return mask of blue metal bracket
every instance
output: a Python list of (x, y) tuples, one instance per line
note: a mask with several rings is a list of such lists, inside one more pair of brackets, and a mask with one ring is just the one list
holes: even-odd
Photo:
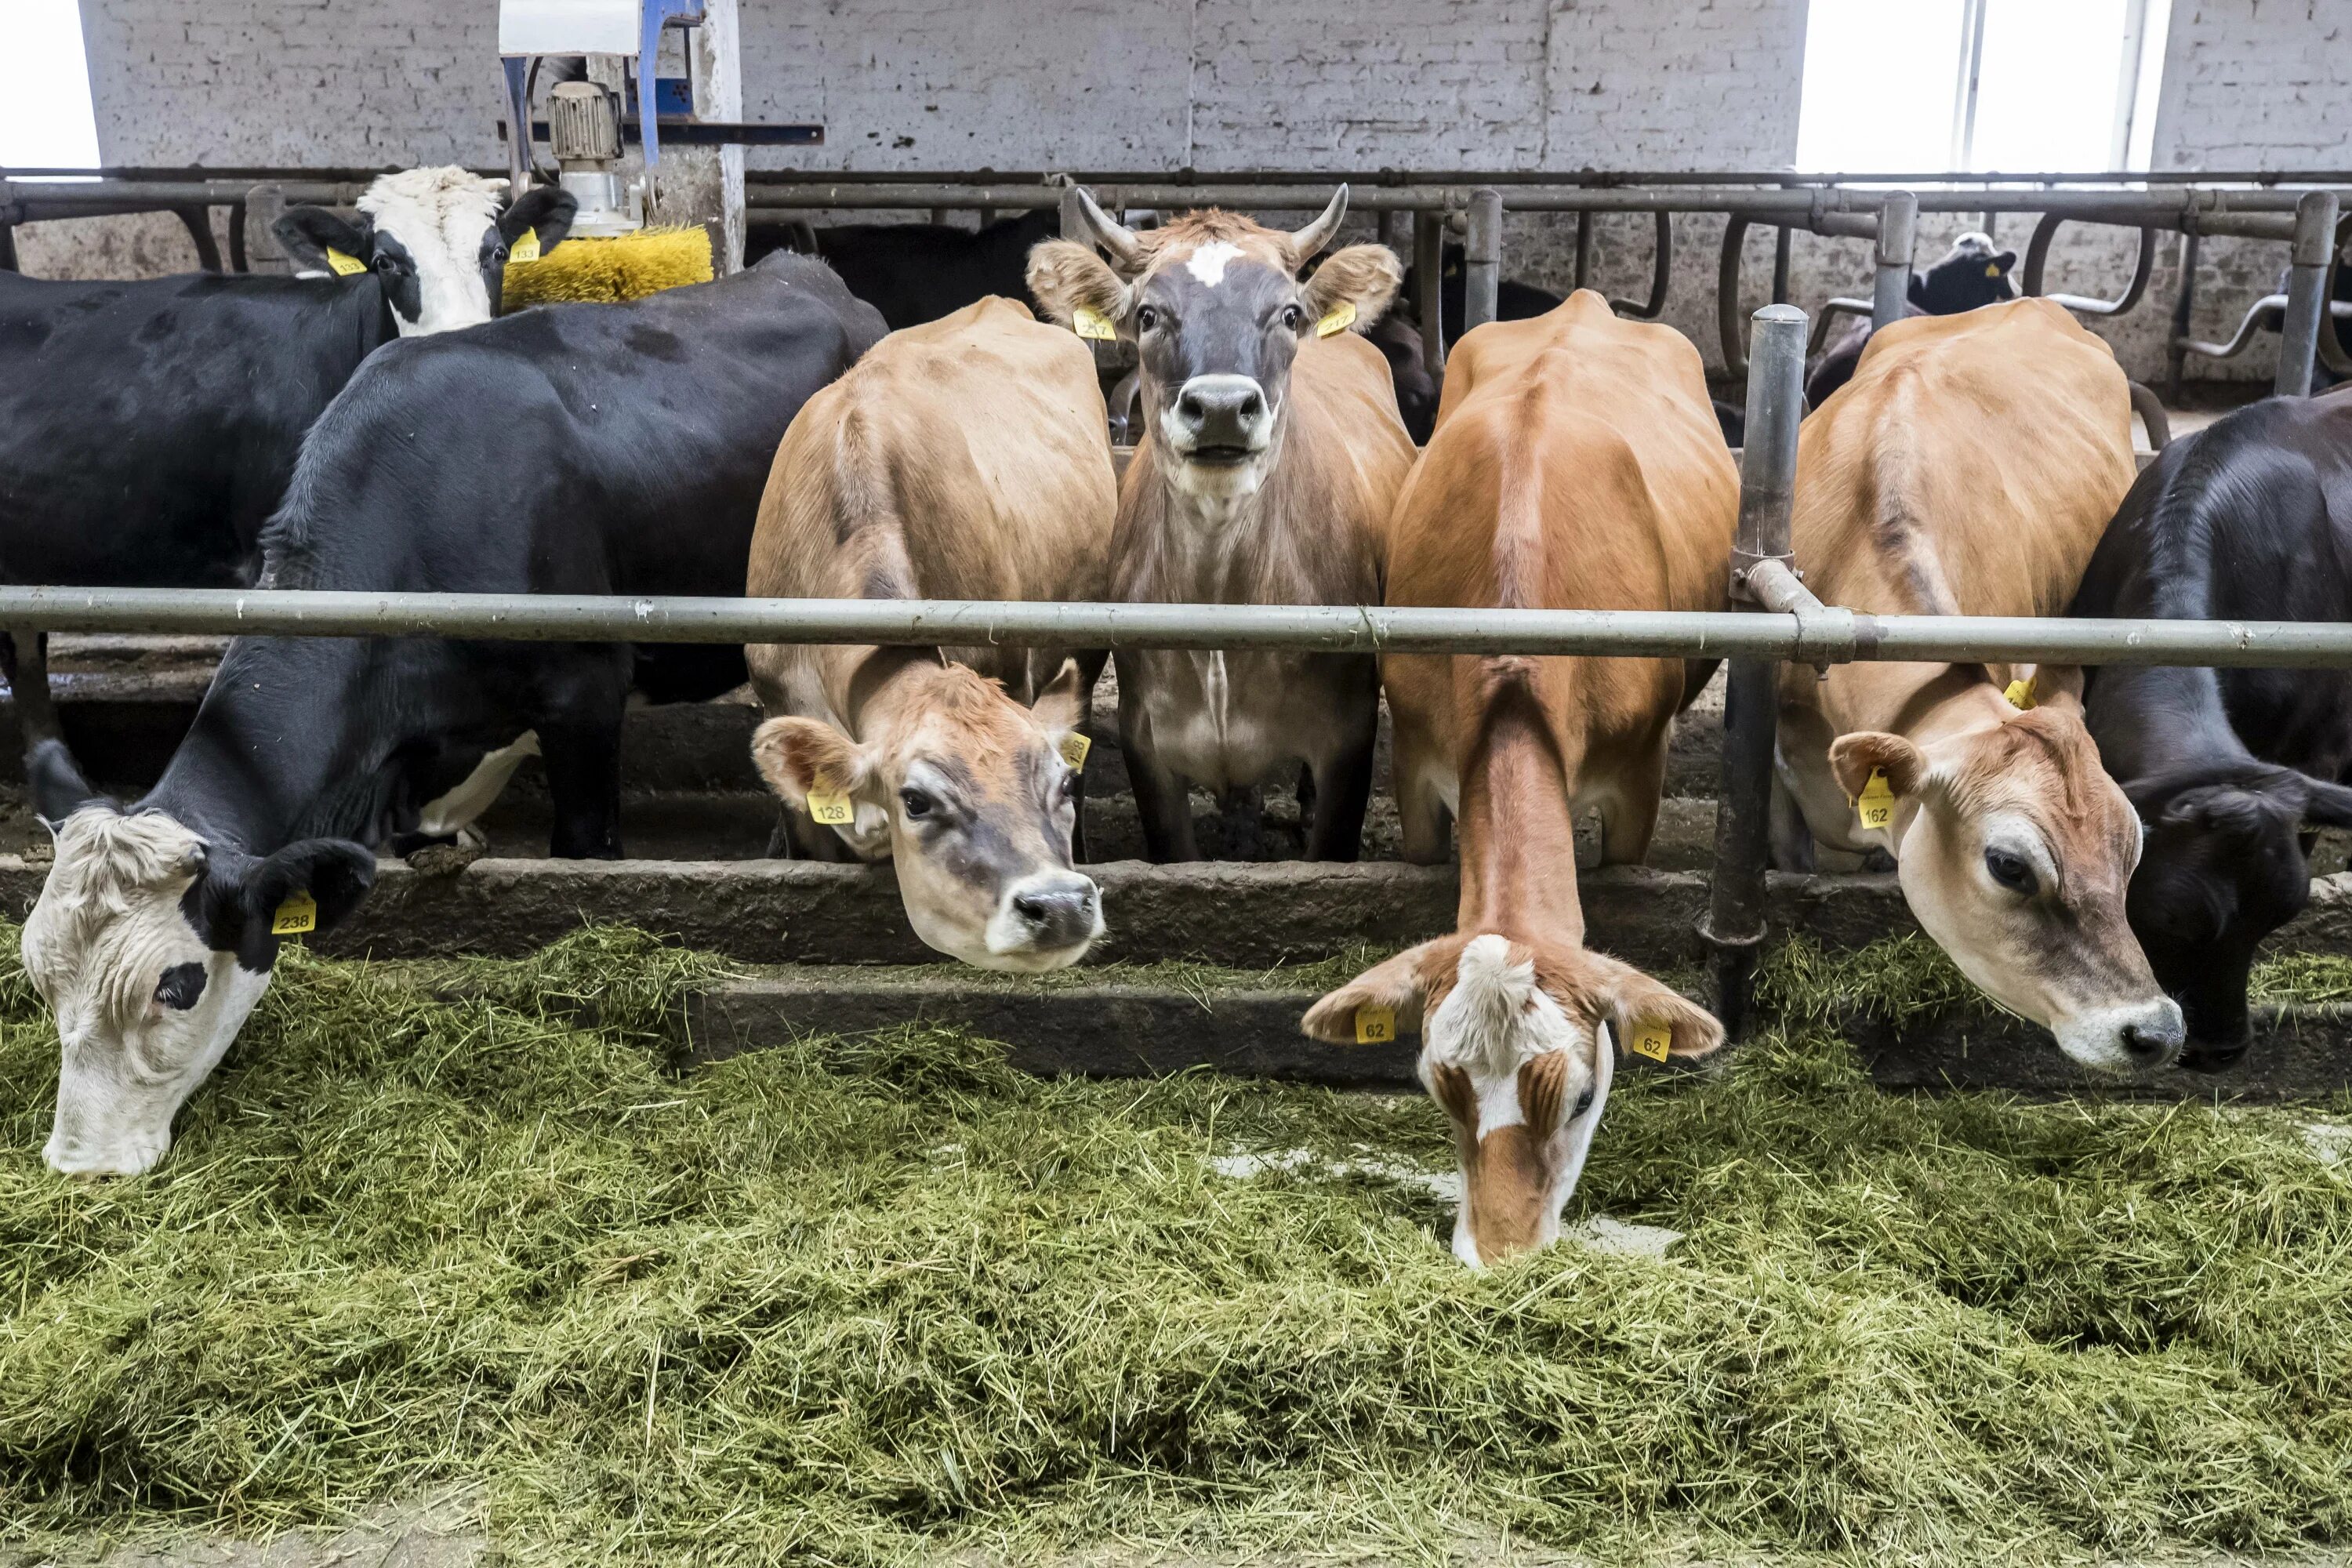
[(688, 26), (701, 25), (703, 18), (702, 0), (642, 0), (641, 47), (636, 64), (637, 97), (645, 164), (649, 170), (658, 163), (658, 112), (646, 112), (660, 102), (656, 76), (656, 61), (661, 31), (668, 26)]

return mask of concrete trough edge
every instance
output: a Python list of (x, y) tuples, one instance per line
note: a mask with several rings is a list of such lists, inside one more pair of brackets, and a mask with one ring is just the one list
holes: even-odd
[[(1416, 1040), (1379, 1047), (1333, 1047), (1303, 1037), (1297, 1026), (1315, 992), (1270, 988), (1204, 992), (1124, 983), (1030, 989), (942, 977), (863, 979), (837, 971), (810, 970), (723, 984), (696, 994), (688, 1003), (687, 1059), (697, 1066), (822, 1035), (857, 1036), (910, 1025), (959, 1027), (1007, 1045), (1010, 1065), (1033, 1074), (1148, 1079), (1197, 1069), (1362, 1090), (1413, 1091)], [(1855, 1014), (1836, 1021), (1878, 1087), (1894, 1091), (2000, 1090), (2036, 1096), (2083, 1095), (2138, 1100), (2278, 1101), (2319, 1099), (2352, 1090), (2352, 1008), (2321, 1005), (2263, 1009), (2249, 1055), (2226, 1073), (2170, 1072), (2122, 1083), (2095, 1078), (2067, 1062), (2048, 1033), (2005, 1016), (1954, 1009), (1893, 1024)], [(1722, 1057), (1698, 1067), (1659, 1069), (1706, 1075)], [(1649, 1064), (1626, 1062), (1625, 1070), (1650, 1070)]]

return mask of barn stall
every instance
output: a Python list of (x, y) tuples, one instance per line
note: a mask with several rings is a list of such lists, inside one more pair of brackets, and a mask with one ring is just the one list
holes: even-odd
[[(63, 1184), (39, 1166), (57, 1036), (21, 975), (10, 977), (9, 1548), (95, 1558), (117, 1539), (308, 1531), (335, 1551), (442, 1550), (572, 1561), (1547, 1551), (2059, 1561), (2212, 1546), (2279, 1552), (2343, 1541), (2344, 889), (2324, 874), (2306, 911), (2264, 947), (2256, 1040), (2241, 1067), (2116, 1091), (2000, 1015), (1917, 932), (1892, 874), (1766, 876), (1759, 830), (1770, 734), (1724, 732), (1717, 700), (1686, 716), (1667, 779), (1664, 832), (1645, 866), (1580, 879), (1594, 945), (1715, 1003), (1740, 1022), (1741, 1043), (1696, 1071), (1624, 1076), (1559, 1248), (1475, 1276), (1445, 1255), (1459, 1198), (1444, 1120), (1412, 1093), (1409, 1044), (1334, 1049), (1297, 1031), (1305, 1005), (1369, 959), (1448, 929), (1451, 869), (1395, 862), (1394, 819), (1375, 815), (1366, 863), (1149, 866), (1112, 727), (1098, 726), (1087, 765), (1089, 829), (1114, 934), (1087, 966), (1002, 980), (941, 963), (907, 928), (889, 871), (765, 856), (777, 809), (750, 764), (755, 709), (741, 700), (628, 715), (622, 739), (631, 859), (539, 859), (549, 820), (531, 765), (485, 820), (492, 853), (386, 860), (362, 913), (296, 953), (154, 1173), (127, 1182)], [(1791, 299), (1886, 320), (1936, 222), (2004, 214), (2040, 293), (2054, 249), (2070, 267), (2105, 264), (2102, 297), (2069, 297), (2188, 427), (2261, 371), (2267, 313), (2290, 342), (2271, 378), (2299, 396), (2338, 353), (2326, 304), (2349, 180), (2294, 164), (2205, 174), (2221, 134), (2189, 88), (2236, 42), (2263, 60), (2297, 58), (2271, 20), (2198, 14), (2154, 50), (2180, 81), (2168, 156), (2184, 166), (2102, 181), (1801, 179), (1755, 166), (1788, 157), (1806, 7), (1759, 5), (1781, 142), (1727, 144), (1686, 115), (1658, 142), (1591, 136), (1633, 105), (1689, 92), (1685, 47), (1738, 61), (1735, 42), (1643, 36), (1603, 106), (1559, 102), (1559, 146), (1612, 153), (1635, 174), (1568, 169), (1548, 142), (1455, 145), (1439, 101), (1387, 143), (1317, 168), (1294, 125), (1234, 135), (1223, 174), (1109, 163), (1076, 181), (881, 158), (848, 142), (895, 71), (803, 38), (823, 92), (774, 33), (713, 5), (683, 44), (742, 27), (741, 100), (698, 106), (753, 157), (778, 158), (790, 101), (824, 103), (836, 166), (737, 172), (715, 144), (708, 224), (721, 266), (738, 237), (832, 215), (1066, 210), (1074, 184), (1117, 209), (1318, 207), (1344, 174), (1371, 230), (1442, 274), (1449, 238), (1463, 245), (1464, 316), (1490, 320), (1504, 276), (1628, 282), (1622, 310), (1683, 325), (1746, 418), (1742, 551), (1783, 558), (1803, 317), (1743, 342), (1748, 307)], [(1415, 626), (1412, 612), (1250, 618), (1101, 612), (1104, 640), (1231, 646), (1253, 635), (1304, 646), (1742, 654), (1754, 681), (1776, 658), (2168, 658), (2284, 666), (2352, 663), (2347, 628), (2047, 623), (2007, 637), (1820, 607), (1788, 571), (1755, 570), (1747, 595), (1768, 613), (1702, 625)], [(643, 604), (361, 606), (254, 595), (0, 589), (0, 625), (54, 628), (67, 740), (100, 781), (135, 795), (192, 718), (226, 628), (647, 637)], [(151, 128), (108, 143), (116, 174), (80, 188), (13, 175), (18, 257), (70, 215), (162, 211), (249, 268), (266, 248), (253, 215), (304, 200), (348, 200), (366, 156), (319, 133), (291, 163), (236, 108), (207, 145)], [(191, 103), (281, 70), (198, 6), (91, 6), (91, 81), (101, 103), (163, 29), (204, 60)], [(1023, 636), (1018, 607), (918, 607), (894, 630), (783, 605), (650, 606), (650, 619), (705, 641), (829, 636), (925, 643), (940, 616)], [(1517, 75), (1483, 52), (1528, 19), (1460, 6), (1412, 35), (1487, 68), (1427, 69), (1475, 101)], [(1145, 19), (1083, 16), (1104, 83), (1147, 80), (1163, 46)], [(856, 33), (985, 54), (939, 17), (858, 16)], [(985, 95), (958, 103), (1009, 164), (1041, 133)], [(1547, 18), (1541, 95), (1596, 42), (1593, 19)], [(0, 859), (15, 909), (31, 908), (47, 869), (21, 795), (15, 824), (31, 854)], [(1252, 58), (1244, 23), (1211, 17), (1213, 59)], [(1447, 351), (1440, 289), (1414, 307), (1436, 365)], [(1041, 169), (1092, 149), (1165, 152), (1064, 135)], [(2071, 251), (2089, 224), (2121, 232), (2122, 252)]]

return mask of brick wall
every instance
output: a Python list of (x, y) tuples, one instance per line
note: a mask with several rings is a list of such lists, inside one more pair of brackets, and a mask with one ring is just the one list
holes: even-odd
[(2154, 155), (2158, 166), (2175, 169), (2334, 167), (2352, 164), (2352, 0), (2178, 0), (2171, 21)]

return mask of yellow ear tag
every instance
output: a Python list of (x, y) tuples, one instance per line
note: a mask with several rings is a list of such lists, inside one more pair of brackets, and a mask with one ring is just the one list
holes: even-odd
[(1999, 263), (1988, 263), (1985, 271), (1985, 277), (1990, 278), (1998, 278), (2002, 274)]
[(272, 920), (271, 931), (274, 936), (307, 933), (315, 931), (317, 922), (317, 905), (311, 895), (305, 889), (292, 894), (277, 908)]
[(855, 808), (847, 793), (816, 786), (807, 793), (807, 805), (813, 820), (819, 825), (838, 826), (853, 825), (855, 819)]
[(1627, 1046), (1634, 1054), (1662, 1063), (1668, 1059), (1672, 1042), (1671, 1026), (1665, 1023), (1650, 1021), (1637, 1021), (1631, 1028)]
[(1386, 1005), (1365, 1004), (1358, 1005), (1354, 1017), (1356, 1041), (1359, 1045), (1392, 1043), (1397, 1038), (1395, 1012)]
[(1860, 824), (1866, 831), (1891, 827), (1895, 810), (1895, 796), (1881, 769), (1874, 768), (1856, 803)]
[(1080, 338), (1108, 342), (1116, 340), (1116, 331), (1108, 319), (1088, 307), (1077, 306), (1073, 308), (1072, 318), (1074, 330)]
[(1092, 745), (1090, 738), (1080, 732), (1073, 731), (1063, 737), (1058, 747), (1061, 757), (1072, 770), (1082, 770)]
[(1316, 323), (1316, 335), (1319, 338), (1328, 337), (1347, 329), (1357, 320), (1358, 312), (1352, 302), (1342, 300)]
[(2037, 706), (2035, 691), (2038, 677), (2012, 680), (2005, 689), (2005, 697), (2013, 707), (2021, 710), (2031, 710)]
[(535, 228), (527, 229), (509, 247), (509, 263), (534, 261), (540, 258), (541, 254), (541, 245)]
[(349, 276), (362, 273), (368, 270), (367, 264), (356, 258), (338, 249), (328, 247), (325, 251), (325, 258), (331, 271), (339, 276)]

